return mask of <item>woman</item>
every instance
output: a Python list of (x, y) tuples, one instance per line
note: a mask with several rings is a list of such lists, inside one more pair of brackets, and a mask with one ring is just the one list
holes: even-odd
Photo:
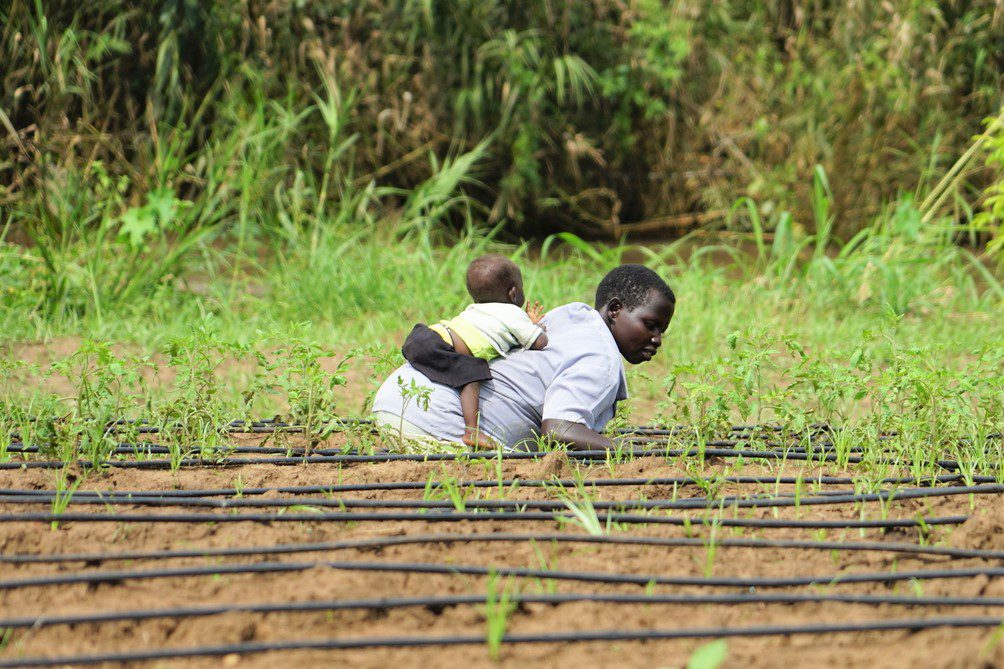
[[(492, 380), (481, 387), (480, 429), (508, 448), (528, 446), (540, 435), (577, 449), (612, 449), (612, 441), (600, 433), (615, 413), (616, 403), (628, 396), (621, 357), (635, 365), (649, 360), (655, 355), (675, 311), (675, 296), (669, 287), (655, 272), (640, 265), (623, 265), (606, 274), (597, 289), (594, 309), (583, 303), (573, 303), (551, 310), (542, 321), (550, 340), (543, 351), (519, 351), (491, 363)], [(374, 418), (379, 425), (409, 440), (428, 440), (460, 443), (465, 432), (458, 391), (432, 382), (408, 364), (395, 371), (381, 386), (374, 399)]]

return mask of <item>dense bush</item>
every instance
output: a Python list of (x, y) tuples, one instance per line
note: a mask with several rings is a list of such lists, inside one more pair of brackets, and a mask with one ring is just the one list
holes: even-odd
[[(618, 1), (570, 2), (478, 0), (218, 0), (103, 0), (99, 2), (10, 0), (0, 3), (0, 203), (17, 213), (16, 227), (65, 234), (66, 218), (95, 215), (114, 192), (114, 215), (143, 204), (151, 191), (191, 202), (178, 225), (238, 226), (243, 234), (297, 225), (374, 181), (380, 186), (410, 190), (438, 169), (437, 160), (491, 140), (470, 190), (491, 218), (522, 232), (562, 229), (618, 232), (641, 220), (659, 228), (659, 218), (701, 213), (714, 220), (741, 195), (751, 196), (769, 221), (783, 210), (808, 212), (813, 169), (822, 164), (834, 192), (837, 231), (844, 235), (867, 224), (883, 202), (938, 180), (1000, 103), (1004, 18), (997, 0), (828, 0)], [(990, 177), (978, 172), (965, 176), (982, 189)], [(153, 217), (152, 226), (174, 222)]]

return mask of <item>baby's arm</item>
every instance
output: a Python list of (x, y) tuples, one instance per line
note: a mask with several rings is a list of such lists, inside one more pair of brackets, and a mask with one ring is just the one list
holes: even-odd
[(526, 312), (532, 323), (538, 326), (544, 331), (536, 339), (529, 348), (531, 350), (542, 350), (547, 346), (548, 340), (546, 333), (546, 327), (540, 323), (544, 313), (543, 308), (539, 301), (534, 301), (532, 304), (528, 302), (526, 306)]
[(544, 312), (543, 308), (539, 301), (534, 301), (532, 304), (527, 301), (526, 308), (526, 312), (531, 321), (535, 324), (539, 324), (540, 320), (543, 318)]

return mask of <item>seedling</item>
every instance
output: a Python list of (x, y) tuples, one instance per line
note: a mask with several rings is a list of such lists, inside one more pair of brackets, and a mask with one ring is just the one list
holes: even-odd
[[(552, 569), (540, 548), (536, 540), (531, 539), (530, 544), (538, 563), (539, 569), (546, 571), (551, 571)], [(548, 594), (553, 594), (557, 592), (557, 581), (553, 579), (547, 578), (542, 583), (540, 579), (535, 579), (539, 588), (544, 592)]]
[(726, 640), (720, 639), (698, 647), (691, 655), (686, 665), (687, 669), (716, 669), (723, 663), (727, 656), (728, 648)]
[(484, 614), (486, 622), (486, 643), (491, 661), (499, 661), (501, 648), (510, 616), (517, 609), (518, 596), (514, 595), (515, 589), (509, 579), (500, 587), (498, 574), (492, 571), (487, 578), (487, 593)]
[(346, 385), (344, 372), (347, 364), (354, 356), (354, 352), (341, 359), (330, 374), (322, 368), (319, 358), (332, 356), (333, 352), (318, 345), (306, 335), (308, 324), (302, 323), (294, 327), (296, 334), (287, 337), (287, 345), (278, 351), (280, 373), (274, 382), (275, 386), (285, 391), (291, 421), (302, 426), (307, 441), (306, 448), (307, 454), (336, 427), (332, 423), (336, 417), (334, 392), (337, 387)]
[[(994, 630), (980, 650), (979, 657), (982, 661), (989, 657), (1004, 638), (1004, 622)], [(4, 638), (6, 640), (6, 632)], [(2, 649), (2, 645), (0, 645), (0, 649)]]
[[(79, 487), (82, 482), (82, 478), (71, 477), (68, 471), (64, 468), (57, 471), (54, 480), (54, 495), (51, 508), (53, 515), (60, 515), (65, 512), (71, 501), (73, 495)], [(52, 521), (50, 526), (53, 531), (58, 529), (59, 525), (58, 521)]]
[(250, 351), (248, 345), (223, 340), (204, 324), (191, 330), (189, 336), (171, 339), (166, 349), (170, 365), (177, 375), (175, 385), (165, 401), (155, 407), (157, 418), (154, 422), (160, 427), (160, 433), (169, 449), (172, 466), (176, 469), (183, 458), (194, 452), (205, 458), (216, 457), (228, 447), (228, 440), (224, 426), (234, 413), (233, 404), (222, 397), (218, 369), (229, 356), (241, 357)]
[(471, 492), (470, 488), (461, 487), (457, 478), (450, 475), (445, 466), (441, 465), (438, 479), (432, 476), (427, 481), (424, 496), (425, 500), (436, 499), (442, 499), (449, 500), (453, 505), (456, 511), (461, 512), (466, 511), (466, 500)]
[(594, 507), (591, 502), (584, 500), (576, 502), (566, 498), (561, 500), (573, 515), (568, 521), (580, 527), (593, 536), (601, 536), (606, 534), (604, 526), (600, 523)]
[(705, 578), (710, 578), (714, 571), (714, 563), (718, 545), (717, 536), (721, 523), (721, 517), (717, 514), (712, 520), (709, 531), (706, 537), (705, 546), (705, 553), (704, 574)]

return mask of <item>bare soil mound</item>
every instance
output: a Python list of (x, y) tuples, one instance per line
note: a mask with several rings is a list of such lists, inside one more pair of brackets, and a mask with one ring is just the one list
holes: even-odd
[(998, 504), (985, 506), (977, 509), (970, 516), (959, 528), (952, 533), (951, 540), (953, 544), (962, 547), (995, 550), (1004, 550), (1004, 501), (999, 500)]

